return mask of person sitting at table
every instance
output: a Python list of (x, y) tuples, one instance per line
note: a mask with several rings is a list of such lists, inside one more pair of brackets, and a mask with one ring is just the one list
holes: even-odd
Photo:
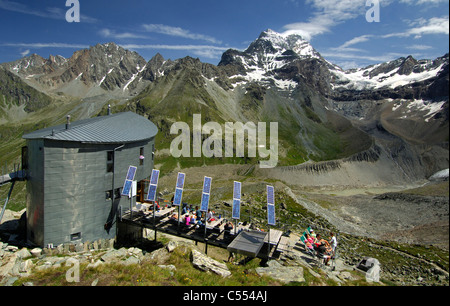
[(306, 238), (305, 242), (306, 248), (307, 246), (310, 250), (314, 250), (313, 243), (314, 243), (314, 239), (308, 234), (306, 234), (305, 238)]
[(212, 222), (216, 220), (213, 213), (210, 209), (208, 209), (207, 218), (207, 222)]
[(178, 220), (178, 215), (175, 211), (175, 214), (174, 212), (170, 218), (173, 220)]
[(190, 226), (190, 223), (191, 219), (189, 214), (186, 214), (184, 220), (185, 220), (185, 224), (186, 226)]
[(197, 218), (196, 228), (200, 228), (205, 226), (204, 223), (203, 223), (201, 218), (199, 218), (198, 220)]
[(188, 211), (187, 204), (185, 203), (183, 203), (182, 212), (182, 213), (184, 216), (187, 212), (188, 214)]
[(202, 217), (202, 213), (197, 205), (195, 208), (195, 214), (198, 220), (199, 219)]
[(196, 215), (191, 212), (189, 215), (190, 215), (190, 224), (196, 224), (196, 219), (197, 221)]
[(229, 221), (225, 224), (224, 229), (224, 235), (225, 237), (229, 237), (231, 235), (231, 231), (232, 231), (234, 227), (231, 221)]
[(317, 247), (314, 248), (317, 252), (319, 255), (323, 256), (325, 260), (325, 264), (328, 265), (328, 261), (330, 260), (331, 256), (332, 249), (329, 243), (329, 242), (324, 239), (322, 239), (320, 234), (318, 234), (316, 238), (317, 238), (317, 242), (313, 244)]

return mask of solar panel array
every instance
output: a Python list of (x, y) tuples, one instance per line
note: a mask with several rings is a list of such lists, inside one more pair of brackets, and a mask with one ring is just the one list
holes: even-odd
[(209, 201), (210, 200), (211, 184), (212, 178), (208, 177), (205, 177), (204, 180), (203, 191), (201, 205), (201, 209), (199, 209), (203, 212), (207, 212), (208, 211)]
[(160, 171), (158, 170), (153, 170), (152, 173), (150, 181), (150, 184), (147, 196), (147, 200), (150, 201), (155, 201), (156, 199), (156, 191), (158, 183)]
[(185, 178), (185, 174), (183, 173), (178, 173), (177, 184), (176, 182), (176, 187), (173, 204), (175, 206), (180, 206), (182, 203), (182, 197), (184, 186)]
[(275, 214), (275, 206), (274, 191), (274, 187), (272, 186), (267, 186), (267, 201), (268, 207), (267, 205), (268, 220), (268, 224), (274, 226), (276, 225)]
[(137, 168), (138, 167), (130, 166), (128, 170), (128, 171), (124, 184), (121, 195), (124, 196), (129, 196), (131, 195), (131, 191), (133, 180), (134, 180)]
[(232, 219), (239, 220), (240, 218), (240, 212), (241, 192), (241, 182), (234, 182), (233, 202), (232, 217)]

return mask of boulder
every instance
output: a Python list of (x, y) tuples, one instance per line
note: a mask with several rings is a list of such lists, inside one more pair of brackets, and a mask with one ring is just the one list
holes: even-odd
[(265, 275), (280, 281), (284, 283), (297, 282), (305, 282), (304, 275), (303, 277), (304, 272), (303, 267), (299, 266), (284, 266), (273, 260), (268, 262), (268, 267), (262, 267), (256, 268), (256, 272), (261, 276)]
[(227, 266), (223, 263), (221, 263), (194, 249), (192, 251), (192, 262), (193, 266), (203, 271), (208, 272), (210, 271), (225, 278), (230, 276), (231, 272), (229, 271)]
[(32, 255), (27, 248), (22, 248), (21, 250), (16, 253), (17, 257), (22, 258), (20, 259), (31, 257)]
[(31, 250), (31, 255), (34, 257), (40, 257), (42, 255), (42, 251), (44, 251), (40, 248), (35, 248)]
[(147, 253), (145, 257), (159, 265), (164, 264), (167, 262), (170, 256), (169, 252), (168, 252), (167, 248), (161, 248), (157, 250), (150, 253)]
[(128, 249), (124, 248), (120, 248), (122, 249), (116, 250), (115, 249), (109, 250), (103, 255), (101, 257), (102, 260), (107, 263), (112, 262), (117, 260), (121, 260), (121, 258), (126, 256), (128, 252)]

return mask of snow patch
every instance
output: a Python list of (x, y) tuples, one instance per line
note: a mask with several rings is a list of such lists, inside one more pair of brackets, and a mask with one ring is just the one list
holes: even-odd
[(426, 70), (419, 73), (412, 73), (408, 75), (401, 75), (397, 73), (400, 67), (385, 73), (381, 73), (373, 77), (369, 76), (371, 72), (381, 65), (380, 63), (369, 68), (364, 68), (348, 71), (344, 71), (336, 70), (332, 71), (339, 81), (339, 83), (334, 86), (336, 88), (362, 90), (367, 89), (377, 89), (387, 87), (394, 89), (398, 87), (426, 80), (437, 76), (445, 64), (443, 64), (431, 70)]
[(429, 178), (430, 181), (440, 180), (444, 180), (449, 178), (449, 169), (444, 169), (446, 170), (442, 170), (436, 173)]

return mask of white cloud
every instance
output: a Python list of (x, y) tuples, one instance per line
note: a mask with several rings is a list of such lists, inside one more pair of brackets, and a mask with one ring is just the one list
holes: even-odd
[(174, 27), (166, 25), (160, 24), (144, 24), (143, 27), (146, 31), (156, 33), (172, 36), (181, 37), (194, 40), (201, 40), (216, 44), (221, 44), (222, 42), (210, 36), (201, 34), (193, 33), (188, 30), (178, 27)]
[(418, 5), (429, 4), (436, 5), (440, 3), (444, 3), (448, 1), (449, 0), (400, 0), (400, 3), (405, 3), (411, 5)]
[(366, 1), (360, 0), (307, 0), (307, 3), (311, 4), (315, 11), (312, 17), (307, 22), (303, 22), (288, 24), (283, 27), (286, 31), (283, 34), (300, 34), (305, 40), (310, 40), (315, 36), (326, 33), (331, 31), (331, 28), (345, 21), (356, 18), (356, 17), (364, 14)]
[(20, 52), (21, 56), (24, 57), (28, 55), (29, 53), (30, 55), (30, 50), (28, 49), (22, 52)]
[(145, 36), (127, 32), (120, 33), (116, 33), (115, 31), (108, 29), (105, 28), (105, 29), (100, 30), (99, 33), (102, 36), (106, 38), (123, 39), (127, 39), (146, 38)]
[(434, 17), (427, 20), (423, 18), (417, 19), (416, 21), (410, 22), (409, 21), (410, 25), (415, 26), (406, 31), (397, 33), (393, 33), (381, 36), (384, 38), (397, 37), (408, 37), (413, 36), (416, 38), (420, 38), (424, 35), (441, 34), (449, 35), (449, 16), (445, 16), (443, 17)]
[(223, 52), (229, 49), (228, 47), (222, 47), (206, 45), (175, 45), (153, 44), (122, 44), (121, 46), (126, 49), (137, 50), (141, 49), (156, 50), (177, 50), (188, 51), (194, 53), (195, 55), (210, 58), (217, 58), (221, 56)]
[(354, 38), (346, 42), (338, 48), (347, 48), (350, 46), (360, 43), (365, 42), (369, 40), (375, 36), (373, 35), (363, 35)]
[(407, 49), (416, 50), (422, 50), (420, 51), (432, 49), (434, 48), (432, 46), (424, 45), (410, 45), (412, 46), (408, 46)]
[(31, 48), (69, 48), (82, 49), (89, 48), (89, 46), (87, 45), (82, 44), (78, 44), (58, 43), (53, 42), (51, 43), (6, 43), (0, 44), (0, 46), (12, 47)]
[[(45, 18), (60, 20), (66, 20), (65, 16), (66, 12), (64, 9), (57, 7), (48, 7), (44, 10), (38, 10), (34, 8), (30, 8), (30, 7), (24, 4), (12, 1), (6, 0), (0, 0), (0, 9), (1, 9), (18, 13), (36, 16), (40, 17)], [(95, 23), (99, 21), (92, 17), (81, 14), (81, 22), (91, 23)]]

